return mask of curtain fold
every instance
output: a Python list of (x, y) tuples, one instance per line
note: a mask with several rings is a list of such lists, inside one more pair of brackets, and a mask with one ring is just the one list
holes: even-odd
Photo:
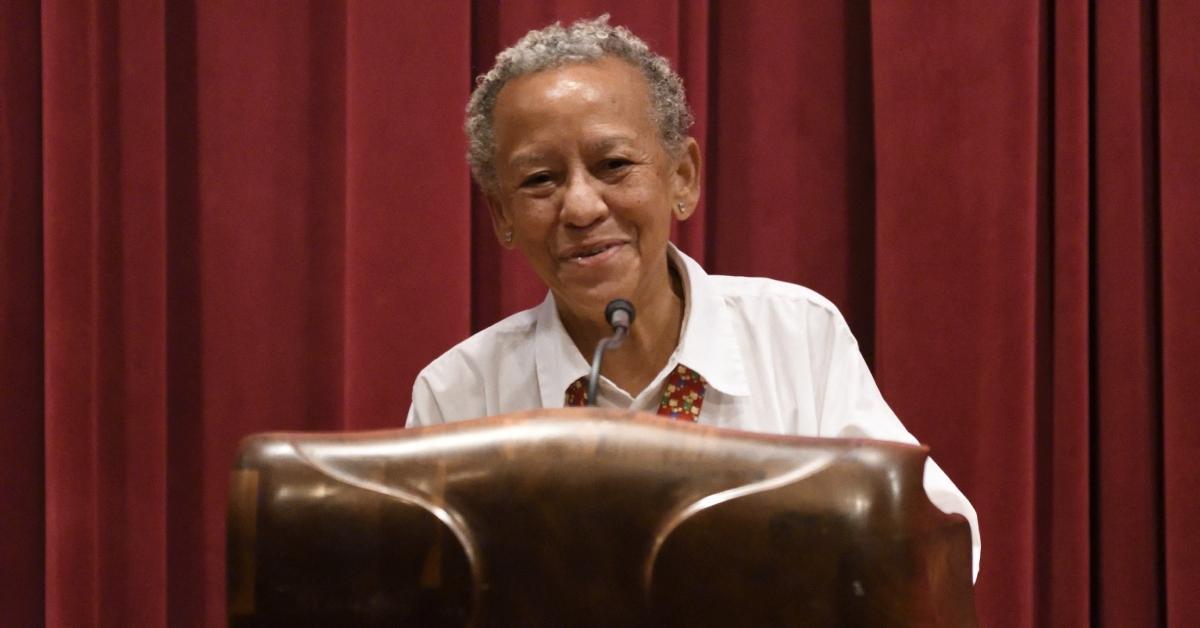
[(1195, 112), (1200, 111), (1200, 43), (1191, 26), (1200, 22), (1200, 4), (1186, 0), (1161, 0), (1156, 6), (1155, 55), (1158, 149), (1156, 171), (1158, 191), (1161, 315), (1162, 491), (1166, 624), (1179, 627), (1200, 619), (1200, 597), (1193, 594), (1200, 577), (1200, 542), (1196, 542), (1194, 531), (1200, 528), (1200, 508), (1195, 507), (1195, 497), (1200, 491), (1200, 421), (1195, 420), (1196, 408), (1200, 407), (1200, 387), (1196, 387), (1196, 373), (1200, 373), (1200, 328), (1195, 324), (1200, 307), (1200, 289), (1196, 282), (1200, 261), (1200, 193), (1200, 126)]
[(1190, 626), (1199, 622), (1200, 527), (1198, 391), (1200, 284), (1200, 45), (1191, 31), (1200, 11), (1188, 1), (983, 3), (867, 2), (552, 1), (542, 2), (82, 2), (23, 0), (0, 4), (0, 415), (1, 564), (9, 577), (0, 597), (5, 625), (218, 626), (224, 619), (224, 516), (227, 476), (239, 439), (256, 431), (364, 429), (402, 426), (414, 376), (429, 361), (467, 335), (544, 298), (544, 289), (520, 258), (498, 247), (484, 201), (470, 183), (461, 128), (466, 97), (499, 50), (532, 28), (607, 12), (673, 60), (686, 82), (705, 159), (703, 201), (695, 217), (675, 228), (674, 241), (716, 273), (770, 276), (815, 287), (843, 310), (890, 404), (976, 505), (984, 548), (976, 594), (983, 626)]
[(43, 624), (45, 508), (44, 397), (42, 229), (41, 72), (40, 12), (37, 3), (0, 3), (0, 458), (8, 468), (0, 474), (0, 565), (11, 575), (0, 589), (0, 615), (21, 626)]
[(1150, 7), (1144, 5), (1114, 3), (1097, 5), (1094, 17), (1093, 149), (1094, 153), (1093, 367), (1094, 371), (1094, 492), (1096, 520), (1094, 547), (1096, 564), (1094, 598), (1100, 619), (1107, 625), (1160, 625), (1165, 619), (1161, 605), (1162, 577), (1161, 422), (1159, 235), (1155, 65)]
[(49, 625), (93, 625), (118, 616), (131, 625), (157, 624), (165, 618), (166, 489), (165, 326), (165, 222), (164, 46), (162, 9), (149, 4), (99, 4), (80, 10), (60, 2), (42, 5), (42, 200), (45, 393), (45, 619)]
[(1033, 567), (1037, 626), (1088, 626), (1091, 615), (1091, 588), (1090, 584), (1091, 562), (1090, 526), (1080, 524), (1091, 519), (1091, 340), (1091, 248), (1089, 24), (1088, 3), (1082, 0), (1044, 4), (1040, 33), (1041, 79), (1039, 193), (1039, 291), (1035, 442), (1037, 496), (1032, 546), (1035, 556)]

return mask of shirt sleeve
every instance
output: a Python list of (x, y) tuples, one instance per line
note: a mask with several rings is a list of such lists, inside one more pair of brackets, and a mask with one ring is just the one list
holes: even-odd
[[(860, 351), (857, 342), (840, 316), (836, 315), (834, 327), (830, 332), (828, 347), (831, 351), (820, 424), (820, 436), (851, 438), (868, 438), (918, 444), (884, 400)], [(972, 538), (972, 567), (973, 581), (978, 575), (981, 552), (981, 540), (977, 515), (971, 503), (939, 466), (930, 457), (924, 471), (923, 484), (931, 502), (944, 512), (961, 514), (969, 521)]]
[(416, 379), (413, 387), (412, 400), (405, 424), (406, 428), (427, 426), (444, 423), (445, 419), (440, 407), (430, 385), (425, 373), (423, 371)]

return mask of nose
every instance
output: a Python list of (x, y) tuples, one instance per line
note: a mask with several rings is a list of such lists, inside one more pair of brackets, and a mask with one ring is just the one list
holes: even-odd
[(565, 189), (561, 211), (562, 219), (569, 226), (585, 228), (603, 220), (608, 214), (608, 208), (600, 189), (601, 182), (597, 180), (585, 171), (575, 173), (571, 176)]

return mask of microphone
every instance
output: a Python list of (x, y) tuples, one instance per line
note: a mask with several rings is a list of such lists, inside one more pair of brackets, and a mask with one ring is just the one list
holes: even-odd
[(594, 351), (591, 368), (588, 378), (587, 393), (587, 405), (595, 407), (597, 402), (597, 389), (603, 355), (608, 350), (618, 348), (628, 334), (630, 326), (634, 320), (635, 312), (633, 304), (625, 299), (614, 299), (605, 308), (605, 318), (614, 331), (612, 335), (601, 340)]

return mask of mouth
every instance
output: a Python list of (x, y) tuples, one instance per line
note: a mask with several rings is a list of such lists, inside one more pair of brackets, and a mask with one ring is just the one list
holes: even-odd
[(573, 248), (567, 251), (566, 255), (561, 258), (565, 261), (584, 265), (588, 265), (604, 261), (613, 256), (625, 243), (618, 241), (607, 241)]

